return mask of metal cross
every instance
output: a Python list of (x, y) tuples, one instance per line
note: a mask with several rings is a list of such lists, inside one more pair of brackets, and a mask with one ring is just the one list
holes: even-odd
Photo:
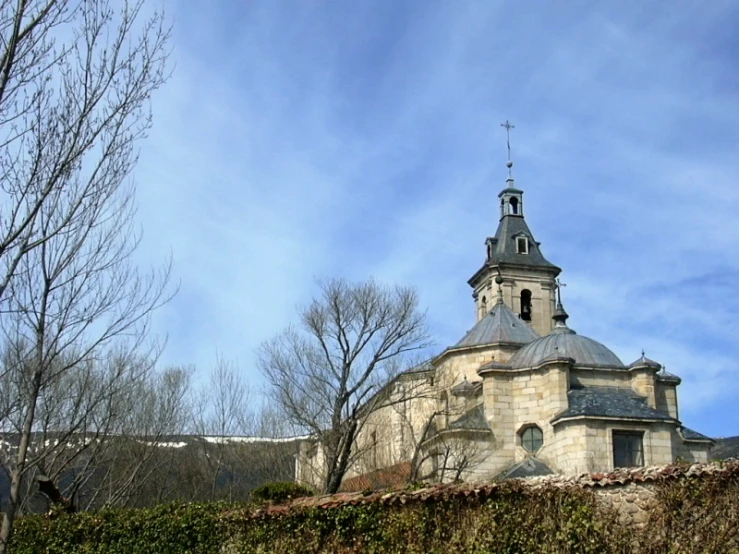
[(566, 283), (560, 282), (562, 281), (558, 278), (555, 280), (557, 292), (557, 300), (560, 305), (561, 303), (561, 290), (560, 292), (561, 287), (567, 286)]
[(507, 163), (509, 179), (511, 176), (511, 172), (512, 164), (511, 157), (510, 134), (511, 129), (516, 127), (507, 120), (505, 122), (500, 124), (500, 125), (506, 129), (507, 139), (507, 152), (508, 156)]

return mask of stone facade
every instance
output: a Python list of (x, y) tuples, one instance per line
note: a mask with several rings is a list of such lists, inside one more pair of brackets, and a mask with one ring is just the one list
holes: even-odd
[[(505, 304), (510, 307), (516, 312), (520, 314), (522, 302), (522, 291), (529, 291), (531, 295), (531, 327), (542, 336), (552, 330), (552, 317), (555, 306), (555, 289), (552, 275), (552, 271), (511, 267), (501, 271), (503, 281), (501, 287)], [(495, 302), (497, 291), (497, 285), (494, 280), (494, 276), (487, 273), (474, 281), (474, 291), (473, 296), (476, 306), (477, 321), (484, 317)]]
[[(523, 216), (523, 195), (510, 178), (501, 196), (501, 217), (496, 235), (487, 240), (485, 262), (469, 281), (476, 312), (476, 324), (462, 340), (428, 362), (423, 371), (410, 373), (386, 387), (382, 394), (405, 398), (367, 416), (356, 444), (357, 456), (346, 477), (352, 477), (411, 460), (417, 467), (416, 476), (441, 480), (461, 479), (472, 480), (519, 474), (534, 466), (536, 473), (574, 474), (611, 471), (620, 466), (641, 466), (673, 463), (676, 459), (706, 463), (713, 440), (684, 427), (679, 419), (677, 389), (681, 379), (664, 371), (660, 364), (643, 356), (627, 366), (604, 345), (570, 330), (558, 291), (560, 269), (545, 259)], [(320, 449), (308, 445), (300, 457), (298, 479), (317, 485), (315, 467), (320, 467)]]

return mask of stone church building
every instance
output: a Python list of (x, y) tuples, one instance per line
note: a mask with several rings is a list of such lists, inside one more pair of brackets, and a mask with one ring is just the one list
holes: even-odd
[[(626, 364), (604, 344), (581, 335), (567, 325), (568, 316), (559, 297), (558, 267), (546, 259), (525, 218), (523, 191), (516, 187), (510, 172), (500, 195), (500, 218), (496, 234), (485, 241), (485, 261), (468, 281), (476, 307), (477, 322), (459, 341), (419, 368), (401, 375), (382, 392), (395, 401), (369, 415), (356, 442), (358, 455), (345, 480), (400, 467), (415, 478), (472, 480), (553, 473), (573, 474), (610, 471), (616, 467), (668, 464), (680, 459), (705, 462), (714, 441), (680, 424), (677, 391), (680, 378), (665, 371), (661, 364), (643, 356)], [(306, 445), (298, 459), (297, 479), (320, 486), (320, 452)]]

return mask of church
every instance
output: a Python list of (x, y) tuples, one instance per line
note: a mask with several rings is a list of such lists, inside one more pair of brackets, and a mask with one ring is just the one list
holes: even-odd
[[(485, 260), (468, 281), (476, 308), (476, 323), (460, 340), (420, 367), (401, 375), (386, 392), (398, 400), (368, 415), (357, 440), (357, 456), (345, 479), (346, 489), (363, 476), (379, 475), (393, 467), (412, 480), (476, 480), (560, 473), (608, 472), (615, 468), (668, 464), (680, 459), (692, 462), (705, 462), (715, 441), (680, 424), (677, 389), (681, 380), (644, 355), (626, 364), (604, 344), (582, 335), (568, 325), (568, 316), (560, 296), (559, 268), (548, 260), (526, 221), (523, 192), (513, 181), (509, 146), (508, 179), (499, 195), (500, 217), (495, 236), (485, 239)], [(297, 480), (318, 484), (316, 451), (305, 448), (298, 459)]]

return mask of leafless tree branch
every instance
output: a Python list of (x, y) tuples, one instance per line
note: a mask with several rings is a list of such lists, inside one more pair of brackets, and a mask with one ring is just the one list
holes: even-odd
[(380, 394), (384, 386), (409, 367), (408, 362), (410, 355), (429, 346), (424, 313), (419, 311), (416, 293), (411, 289), (403, 287), (384, 287), (372, 281), (353, 285), (341, 279), (320, 282), (320, 296), (300, 312), (301, 329), (290, 328), (260, 347), (260, 367), (271, 385), (274, 398), (290, 421), (315, 437), (321, 445), (326, 457), (325, 492), (336, 492), (356, 450), (356, 438), (368, 413), (387, 405), (390, 399)]
[[(85, 468), (106, 451), (106, 437), (121, 431), (125, 412), (120, 403), (150, 378), (152, 365), (159, 348), (148, 340), (150, 314), (169, 298), (169, 266), (143, 273), (131, 261), (140, 239), (134, 225), (134, 187), (129, 177), (137, 161), (137, 145), (150, 128), (149, 97), (166, 81), (169, 31), (161, 13), (145, 14), (144, 0), (116, 3), (105, 0), (18, 0), (0, 3), (0, 336), (3, 352), (0, 389), (11, 396), (0, 404), (1, 430), (15, 434), (19, 442), (13, 456), (2, 461), (11, 478), (10, 496), (0, 530), (0, 554), (5, 553), (16, 513), (23, 508), (27, 474), (40, 471), (52, 480), (66, 467)], [(90, 476), (84, 470), (73, 478), (72, 493)]]

